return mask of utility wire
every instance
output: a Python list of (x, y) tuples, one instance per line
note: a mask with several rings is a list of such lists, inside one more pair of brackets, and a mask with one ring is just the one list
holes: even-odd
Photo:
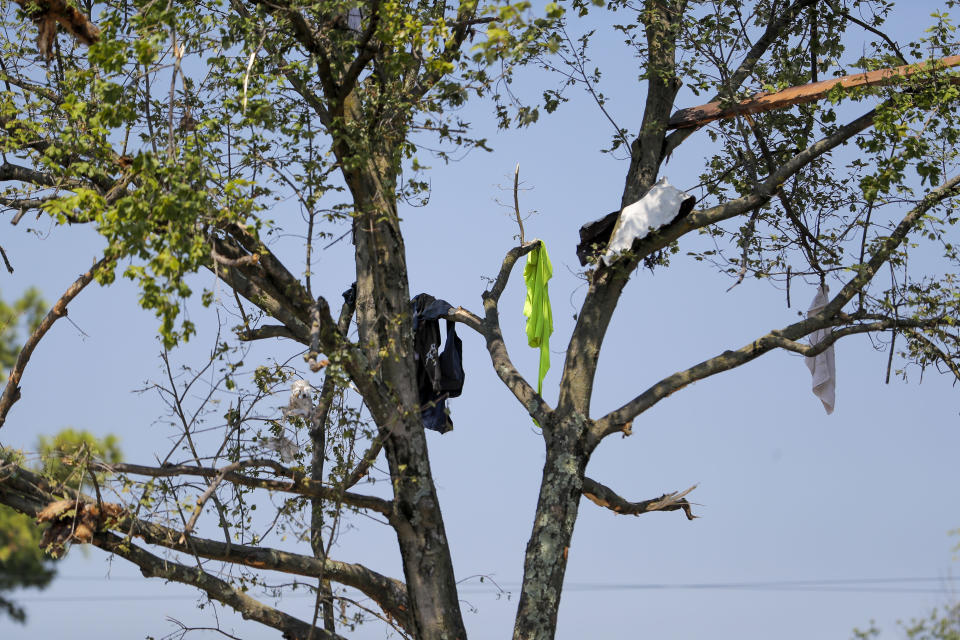
[[(960, 577), (918, 577), (835, 579), (749, 582), (673, 583), (570, 583), (564, 586), (564, 591), (581, 592), (663, 590), (709, 590), (790, 592), (920, 594), (944, 594)], [(19, 602), (71, 602), (175, 600), (197, 600), (197, 595), (90, 595), (86, 596), (51, 596), (17, 597)], [(519, 589), (519, 584), (505, 583), (499, 590), (494, 586), (471, 585), (460, 589), (461, 594), (506, 593)], [(63, 576), (57, 580), (92, 581), (141, 581), (142, 578), (129, 577)], [(308, 593), (283, 595), (286, 597), (314, 597)]]

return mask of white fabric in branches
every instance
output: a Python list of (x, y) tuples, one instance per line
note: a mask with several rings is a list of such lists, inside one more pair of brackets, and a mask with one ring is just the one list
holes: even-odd
[(312, 409), (312, 388), (308, 381), (300, 379), (294, 382), (291, 387), (291, 392), (288, 406), (282, 409), (283, 417), (293, 417), (310, 418)]
[(294, 442), (284, 436), (269, 438), (267, 442), (267, 448), (278, 453), (283, 462), (288, 463), (295, 461), (298, 448)]
[[(313, 408), (313, 388), (307, 380), (300, 379), (292, 383), (288, 405), (281, 408), (282, 415), (288, 419), (301, 418), (312, 422), (315, 418)], [(269, 437), (266, 442), (266, 448), (280, 454), (281, 460), (287, 463), (294, 461), (299, 449), (296, 443), (282, 434), (276, 437)]]
[(678, 217), (684, 204), (691, 206), (694, 198), (670, 184), (664, 176), (639, 200), (621, 210), (618, 226), (602, 259), (607, 266), (611, 265), (622, 252), (630, 250), (635, 240), (645, 237), (650, 233), (668, 224)]
[[(821, 353), (813, 357), (805, 357), (806, 364), (812, 375), (812, 391), (821, 401), (828, 415), (834, 411), (835, 403), (835, 380), (836, 376), (834, 347), (832, 344)], [(807, 318), (822, 311), (829, 301), (829, 287), (825, 283), (819, 287), (807, 313)], [(815, 346), (824, 340), (829, 334), (831, 328), (824, 328), (813, 332), (810, 336), (810, 346)]]
[(347, 15), (347, 20), (348, 28), (359, 33), (361, 30), (362, 20), (363, 16), (359, 8), (351, 8)]

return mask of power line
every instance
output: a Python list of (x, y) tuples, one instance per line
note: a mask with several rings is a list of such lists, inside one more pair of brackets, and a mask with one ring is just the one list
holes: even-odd
[[(662, 583), (568, 583), (563, 590), (575, 592), (680, 590), (717, 590), (740, 591), (795, 592), (943, 595), (960, 577), (942, 577), (913, 577), (803, 580), (788, 580), (757, 582)], [(86, 602), (109, 601), (189, 601), (197, 599), (198, 595), (79, 595), (75, 596), (51, 596), (17, 597), (20, 602)], [(508, 593), (519, 590), (519, 583), (503, 583), (501, 589), (494, 586), (470, 585), (460, 589), (461, 594), (478, 594), (504, 592)], [(81, 581), (140, 581), (143, 579), (125, 576), (113, 578), (90, 576), (64, 576), (58, 579)], [(311, 593), (292, 593), (282, 597), (314, 597)], [(260, 596), (268, 599), (274, 596)]]

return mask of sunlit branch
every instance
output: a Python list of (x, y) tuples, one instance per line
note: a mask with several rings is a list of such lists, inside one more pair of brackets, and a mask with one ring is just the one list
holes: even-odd
[(502, 263), (501, 268), (494, 282), (488, 291), (483, 294), (484, 300), (491, 299), (496, 305), (505, 288), (514, 266), (519, 258), (529, 253), (540, 246), (541, 240), (535, 240), (528, 243), (513, 248), (508, 251)]
[(773, 93), (760, 95), (728, 106), (721, 102), (714, 102), (676, 112), (671, 118), (669, 124), (670, 128), (698, 127), (713, 121), (744, 115), (757, 114), (823, 99), (838, 86), (847, 89), (862, 87), (876, 87), (889, 85), (901, 79), (942, 66), (946, 67), (960, 65), (960, 56), (951, 56), (939, 60), (855, 74), (809, 84), (791, 87)]
[[(644, 25), (647, 41), (658, 45), (648, 47), (645, 55), (647, 94), (639, 132), (631, 147), (631, 156), (620, 204), (626, 206), (638, 200), (655, 182), (665, 156), (663, 152), (667, 121), (680, 85), (677, 77), (676, 42), (687, 4), (685, 0), (673, 2), (645, 2), (641, 20)], [(613, 313), (636, 262), (630, 259), (611, 269), (597, 269), (591, 275), (589, 288), (580, 309), (575, 326), (567, 347), (560, 384), (558, 410), (563, 415), (574, 412), (588, 419), (599, 353)], [(617, 232), (618, 220), (612, 232)]]

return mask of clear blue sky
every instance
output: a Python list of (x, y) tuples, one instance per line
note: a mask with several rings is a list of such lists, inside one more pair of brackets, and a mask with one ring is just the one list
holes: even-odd
[[(802, 640), (846, 637), (875, 618), (895, 638), (894, 620), (920, 616), (953, 598), (945, 583), (868, 585), (889, 591), (648, 588), (657, 585), (928, 577), (949, 578), (955, 568), (950, 530), (960, 526), (959, 399), (949, 379), (933, 372), (884, 385), (886, 355), (861, 336), (838, 343), (837, 411), (828, 417), (809, 389), (810, 376), (801, 357), (779, 352), (681, 391), (635, 421), (632, 438), (609, 438), (595, 454), (587, 473), (632, 500), (700, 484), (691, 497), (701, 518), (689, 523), (679, 512), (621, 518), (584, 500), (571, 551), (558, 638), (718, 638)], [(627, 164), (599, 153), (613, 130), (593, 103), (572, 91), (573, 102), (527, 131), (496, 133), (486, 107), (470, 107), (463, 115), (489, 134), (494, 153), (476, 152), (448, 167), (435, 162), (429, 206), (403, 210), (412, 295), (424, 290), (477, 312), (486, 277), (494, 276), (517, 228), (494, 198), (506, 201), (514, 164), (521, 164), (521, 208), (538, 212), (526, 221), (527, 236), (544, 239), (553, 261), (554, 365), (544, 383), (546, 399), (554, 403), (563, 350), (584, 292), (574, 251), (579, 225), (617, 208)], [(524, 412), (493, 373), (481, 339), (462, 327), (467, 378), (464, 394), (450, 404), (456, 429), (447, 435), (431, 434), (431, 457), (459, 578), (489, 574), (514, 594), (510, 599), (473, 580), (464, 594), (466, 623), (473, 639), (509, 637), (541, 469), (543, 445)], [(135, 289), (120, 281), (108, 289), (91, 288), (69, 307), (72, 324), (60, 322), (37, 350), (23, 381), (23, 395), (2, 431), (3, 444), (31, 449), (37, 436), (69, 426), (120, 435), (127, 460), (147, 463), (169, 444), (155, 396), (131, 393), (161, 375), (155, 318), (137, 308)], [(609, 330), (595, 392), (594, 415), (613, 409), (662, 377), (791, 322), (810, 303), (815, 287), (793, 283), (793, 309), (787, 309), (782, 292), (761, 281), (748, 281), (727, 294), (729, 280), (680, 255), (669, 269), (637, 271)], [(210, 609), (197, 611), (191, 589), (144, 580), (121, 560), (111, 563), (101, 551), (75, 549), (60, 567), (60, 576), (46, 592), (19, 592), (31, 618), (26, 628), (0, 619), (0, 634), (8, 640), (69, 636), (102, 640), (161, 637), (173, 630), (168, 614), (192, 626), (211, 626)], [(0, 280), (6, 299), (35, 284), (52, 300), (95, 258), (101, 243), (84, 229), (51, 229), (46, 222), (25, 221), (2, 240), (17, 272)], [(629, 58), (614, 38), (596, 51), (615, 118), (633, 132), (638, 128), (644, 97)], [(331, 555), (401, 576), (390, 530), (359, 519)], [(501, 302), (502, 321), (512, 358), (529, 379), (536, 375), (537, 352), (524, 344), (522, 276), (518, 268)], [(314, 287), (333, 301), (354, 280), (350, 246), (343, 242), (320, 254)], [(702, 133), (681, 147), (663, 171), (678, 187), (693, 186), (705, 151)], [(939, 2), (901, 2), (890, 29), (901, 42), (919, 36)], [(202, 333), (175, 357), (196, 364), (209, 346), (215, 321), (199, 307), (191, 313)], [(272, 632), (218, 609), (223, 626), (246, 638), (271, 637)], [(293, 351), (272, 341), (255, 347), (257, 355), (282, 359)], [(312, 599), (289, 598), (282, 606), (308, 618)], [(294, 219), (293, 204), (281, 204), (273, 218)], [(195, 276), (195, 289), (214, 286), (212, 275)], [(370, 626), (355, 637), (380, 638), (383, 632)], [(290, 265), (302, 264), (300, 249), (291, 244)]]

